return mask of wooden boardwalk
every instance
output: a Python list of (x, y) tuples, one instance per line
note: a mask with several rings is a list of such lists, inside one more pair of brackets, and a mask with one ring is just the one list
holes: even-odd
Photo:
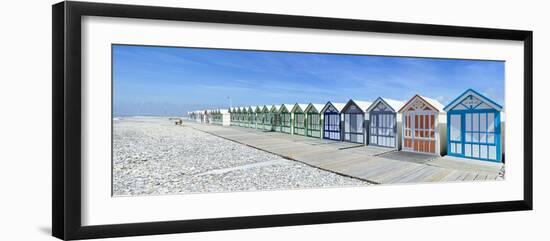
[(499, 179), (499, 172), (502, 165), (451, 157), (438, 157), (429, 155), (397, 151), (387, 148), (359, 145), (355, 143), (341, 142), (275, 132), (268, 132), (249, 128), (237, 127), (226, 127), (188, 122), (184, 122), (184, 126), (188, 126), (204, 132), (293, 160), (325, 170), (377, 184), (408, 183), (440, 182), (475, 181), (495, 180)]

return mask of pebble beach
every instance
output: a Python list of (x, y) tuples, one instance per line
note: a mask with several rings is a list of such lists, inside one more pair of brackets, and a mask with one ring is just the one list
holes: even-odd
[(113, 119), (113, 195), (118, 196), (151, 195), (247, 191), (278, 190), (369, 185), (367, 182), (326, 171), (243, 145), (185, 126), (176, 125), (167, 118), (155, 117), (126, 117)]

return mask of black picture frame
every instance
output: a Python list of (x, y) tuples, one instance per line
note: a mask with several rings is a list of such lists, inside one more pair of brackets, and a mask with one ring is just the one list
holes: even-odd
[[(62, 239), (81, 239), (192, 232), (252, 228), (375, 220), (510, 211), (532, 210), (533, 204), (532, 174), (533, 170), (532, 150), (533, 84), (532, 78), (533, 68), (533, 32), (529, 31), (406, 23), (269, 14), (145, 6), (81, 2), (61, 2), (52, 6), (52, 22), (53, 26), (52, 41), (52, 88), (53, 92), (52, 135), (52, 230), (53, 236)], [(95, 16), (219, 23), (306, 28), (316, 29), (357, 31), (435, 36), (444, 36), (523, 41), (524, 45), (524, 188), (523, 199), (498, 202), (470, 203), (459, 204), (361, 210), (344, 210), (340, 211), (222, 218), (121, 224), (92, 226), (82, 226), (81, 221), (81, 59), (81, 20), (82, 16)]]

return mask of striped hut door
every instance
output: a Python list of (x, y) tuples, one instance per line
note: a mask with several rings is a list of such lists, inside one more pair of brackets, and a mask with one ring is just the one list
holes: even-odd
[(432, 153), (436, 153), (435, 146), (435, 114), (430, 112), (423, 112), (419, 113), (415, 113), (414, 118), (414, 132), (413, 145), (414, 151), (421, 152)]

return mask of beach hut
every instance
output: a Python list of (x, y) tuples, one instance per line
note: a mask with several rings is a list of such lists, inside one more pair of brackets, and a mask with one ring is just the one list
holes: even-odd
[(345, 141), (357, 143), (366, 144), (367, 140), (366, 139), (367, 133), (366, 124), (366, 120), (368, 120), (368, 114), (366, 111), (372, 103), (365, 101), (349, 100), (341, 111), (344, 118), (344, 131), (343, 140)]
[(242, 127), (246, 126), (246, 108), (241, 106), (241, 108), (240, 106), (238, 110), (239, 116), (239, 126)]
[(270, 130), (273, 131), (280, 132), (281, 118), (281, 116), (279, 112), (282, 105), (272, 105), (270, 109), (269, 115), (271, 126), (270, 125)]
[(399, 149), (399, 136), (401, 133), (401, 116), (398, 112), (404, 104), (404, 102), (385, 98), (378, 97), (367, 110), (369, 117), (368, 145), (370, 145), (394, 148), (395, 149)]
[(259, 105), (255, 106), (255, 128), (258, 129), (262, 129), (263, 127), (263, 114), (262, 110), (263, 106)]
[(446, 114), (441, 103), (436, 100), (418, 95), (414, 95), (399, 111), (402, 115), (402, 151), (425, 153), (437, 155), (444, 155), (446, 152)]
[(247, 128), (253, 128), (255, 124), (255, 112), (251, 105), (246, 107), (247, 119)]
[(306, 119), (305, 110), (307, 108), (307, 104), (301, 104), (295, 103), (291, 111), (292, 112), (294, 117), (293, 120), (293, 134), (300, 135), (305, 135), (306, 133), (305, 127), (306, 123)]
[(279, 108), (280, 122), (279, 131), (283, 133), (293, 134), (292, 133), (292, 115), (291, 111), (294, 105), (292, 104), (284, 104)]
[(502, 106), (490, 99), (472, 89), (468, 89), (444, 108), (447, 113), (447, 140), (448, 155), (495, 162), (502, 162), (501, 141), (501, 124), (500, 120), (501, 116)]
[(341, 132), (342, 131), (341, 124), (342, 119), (341, 114), (342, 109), (346, 105), (343, 103), (333, 103), (329, 101), (325, 105), (321, 111), (323, 115), (323, 138), (333, 140), (341, 140), (342, 137)]
[(240, 128), (241, 127), (245, 126), (246, 122), (245, 117), (246, 117), (245, 108), (243, 107), (238, 107), (239, 124)]
[(321, 111), (325, 105), (321, 104), (317, 104), (309, 103), (305, 109), (306, 117), (306, 136), (320, 138), (322, 137), (322, 132), (323, 114), (322, 116)]
[(265, 130), (271, 130), (272, 122), (272, 117), (270, 113), (270, 110), (272, 106), (264, 105), (262, 108), (262, 129)]
[(249, 125), (249, 124), (248, 107), (243, 107), (241, 108), (242, 120), (242, 125), (240, 126), (244, 127), (248, 127)]
[(250, 128), (255, 128), (255, 119), (256, 121), (255, 112), (255, 108), (251, 106), (247, 106), (247, 127)]

